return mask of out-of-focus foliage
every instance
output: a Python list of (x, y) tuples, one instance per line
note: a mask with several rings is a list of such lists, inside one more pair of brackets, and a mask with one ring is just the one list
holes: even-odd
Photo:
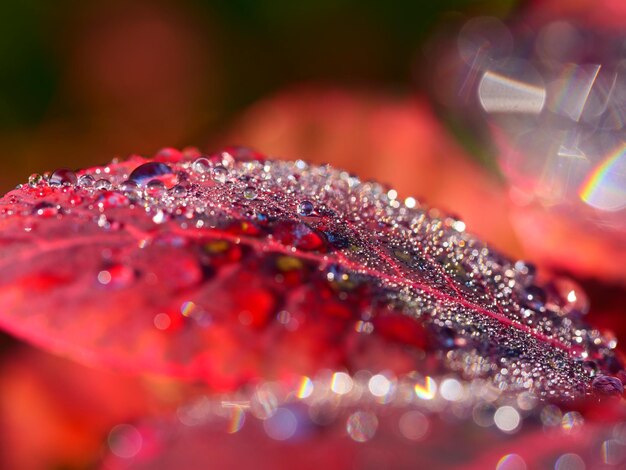
[(124, 155), (131, 151), (149, 153), (164, 145), (206, 144), (228, 124), (230, 118), (261, 97), (297, 82), (317, 82), (385, 89), (404, 93), (415, 87), (415, 72), (425, 67), (421, 59), (425, 39), (436, 25), (455, 16), (479, 14), (505, 16), (516, 2), (456, 0), (433, 2), (316, 1), (286, 2), (164, 0), (155, 2), (6, 0), (0, 4), (0, 143), (3, 153), (0, 187), (3, 191), (32, 172), (61, 165), (85, 166), (106, 160), (113, 154)]

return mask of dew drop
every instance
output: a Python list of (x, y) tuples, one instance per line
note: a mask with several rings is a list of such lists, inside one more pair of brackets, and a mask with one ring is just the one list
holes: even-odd
[(269, 437), (275, 440), (284, 441), (292, 437), (296, 432), (298, 424), (296, 415), (287, 408), (278, 408), (272, 416), (262, 422), (265, 431)]
[(132, 268), (123, 264), (114, 264), (100, 271), (97, 275), (97, 279), (100, 284), (109, 288), (121, 288), (129, 285), (135, 278), (135, 273)]
[(535, 285), (530, 285), (524, 289), (522, 299), (524, 304), (528, 307), (534, 310), (539, 310), (543, 308), (545, 304), (546, 300), (546, 295), (545, 291), (541, 288)]
[(90, 175), (83, 175), (78, 179), (77, 183), (79, 187), (87, 188), (91, 188), (93, 187), (95, 183), (95, 179)]
[(115, 425), (109, 433), (107, 441), (112, 454), (122, 459), (130, 459), (135, 456), (140, 452), (143, 445), (143, 438), (140, 432), (133, 426), (126, 424)]
[(107, 179), (101, 178), (103, 179), (98, 179), (94, 184), (95, 189), (100, 190), (110, 190), (112, 186), (111, 182)]
[(297, 210), (298, 210), (298, 214), (302, 216), (308, 216), (312, 214), (314, 209), (314, 206), (312, 202), (308, 200), (305, 200), (299, 203)]
[(169, 166), (160, 162), (149, 162), (141, 165), (130, 173), (129, 180), (140, 186), (144, 186), (149, 182), (159, 177), (172, 176), (173, 172)]
[(165, 194), (166, 190), (164, 183), (159, 180), (155, 179), (147, 183), (145, 187), (145, 191), (146, 195), (151, 197), (158, 198)]
[(549, 285), (549, 306), (559, 310), (566, 315), (575, 312), (585, 315), (589, 310), (589, 300), (583, 289), (575, 282), (565, 277), (561, 277), (553, 280)]
[(249, 186), (244, 189), (243, 194), (244, 198), (248, 200), (254, 200), (257, 198), (258, 194), (256, 188), (252, 187), (253, 186)]
[(35, 205), (32, 210), (32, 214), (44, 217), (51, 217), (59, 214), (59, 208), (57, 205), (47, 202), (42, 202)]
[(209, 160), (210, 159), (208, 159), (204, 157), (200, 157), (193, 162), (192, 167), (193, 171), (200, 174), (204, 174), (209, 172), (211, 168), (211, 164)]
[(378, 419), (373, 413), (364, 411), (358, 411), (350, 415), (345, 426), (349, 436), (356, 442), (365, 442), (371, 439), (375, 435), (378, 425)]
[(157, 224), (161, 224), (165, 222), (166, 220), (166, 215), (164, 211), (160, 209), (158, 209), (152, 218), (153, 222)]
[(520, 260), (516, 262), (514, 266), (516, 273), (516, 279), (521, 285), (526, 286), (532, 283), (536, 274), (536, 268), (534, 264)]
[(127, 180), (126, 180), (119, 185), (119, 190), (129, 196), (136, 196), (140, 195), (141, 191), (139, 185), (133, 181)]
[(62, 168), (54, 171), (50, 177), (49, 184), (53, 186), (67, 186), (76, 185), (77, 181), (77, 177), (75, 173), (71, 170), (66, 168)]
[(601, 375), (594, 378), (592, 382), (592, 386), (595, 392), (599, 394), (608, 396), (615, 395), (621, 395), (624, 391), (624, 387), (622, 383), (618, 378), (610, 376)]
[(104, 191), (96, 200), (97, 204), (100, 209), (107, 209), (117, 207), (121, 207), (126, 206), (129, 202), (128, 198), (124, 195), (113, 191)]
[(41, 183), (43, 179), (43, 176), (37, 173), (36, 173), (29, 175), (28, 184), (32, 187), (34, 187)]
[(187, 194), (187, 190), (184, 186), (180, 185), (176, 185), (169, 191), (172, 196), (178, 198), (182, 198), (186, 196)]
[(213, 180), (219, 183), (225, 183), (227, 179), (228, 175), (228, 170), (222, 165), (217, 165), (216, 167), (212, 169), (211, 176)]

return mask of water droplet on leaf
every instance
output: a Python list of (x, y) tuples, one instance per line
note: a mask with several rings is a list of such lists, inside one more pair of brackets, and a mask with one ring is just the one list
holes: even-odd
[(160, 177), (173, 177), (173, 172), (170, 166), (160, 162), (149, 162), (141, 165), (132, 171), (128, 179), (133, 182), (134, 182), (140, 186), (144, 186), (149, 182)]
[(86, 188), (91, 188), (93, 187), (95, 183), (95, 179), (90, 175), (83, 175), (79, 178), (77, 183), (79, 187)]
[(46, 202), (40, 202), (33, 207), (32, 212), (35, 216), (36, 215), (43, 217), (51, 217), (59, 214), (59, 208), (57, 204)]
[(211, 169), (211, 164), (208, 158), (202, 157), (200, 157), (193, 162), (192, 167), (193, 171), (197, 173), (202, 174), (208, 173)]
[(243, 194), (244, 198), (248, 200), (252, 200), (256, 199), (258, 194), (256, 188), (252, 187), (253, 186), (249, 186), (244, 189)]
[(111, 182), (107, 179), (103, 178), (96, 181), (95, 180), (94, 186), (96, 190), (109, 190), (113, 187), (112, 186)]
[(148, 182), (145, 186), (145, 192), (147, 196), (155, 198), (159, 198), (165, 194), (166, 190), (164, 183), (159, 180), (154, 179)]
[(65, 186), (76, 185), (77, 181), (77, 177), (75, 173), (71, 170), (64, 168), (58, 169), (53, 172), (49, 179), (49, 184), (54, 186), (56, 185), (61, 186)]
[(41, 183), (43, 179), (43, 176), (37, 173), (36, 173), (29, 175), (28, 184), (33, 187), (34, 187)]
[(592, 386), (595, 391), (600, 394), (609, 396), (616, 395), (618, 396), (623, 394), (624, 390), (624, 387), (622, 383), (618, 378), (610, 376), (601, 375), (594, 378), (592, 382)]
[(211, 176), (213, 180), (219, 183), (225, 183), (227, 179), (228, 175), (228, 170), (222, 165), (217, 165), (216, 167), (212, 169)]
[(312, 214), (314, 209), (314, 206), (312, 202), (308, 200), (303, 200), (298, 206), (298, 214), (302, 216), (308, 216)]

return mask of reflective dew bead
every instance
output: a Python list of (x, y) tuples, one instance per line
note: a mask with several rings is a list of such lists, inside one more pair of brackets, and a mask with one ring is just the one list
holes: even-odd
[(592, 382), (592, 387), (595, 392), (601, 395), (614, 396), (621, 395), (624, 391), (624, 387), (622, 383), (618, 378), (610, 376), (601, 375), (594, 378)]
[(91, 188), (93, 187), (95, 183), (95, 179), (90, 175), (82, 175), (78, 180), (77, 185), (83, 188)]
[(43, 176), (39, 174), (36, 173), (29, 176), (28, 183), (31, 187), (35, 187), (36, 186), (43, 180)]
[(40, 202), (33, 207), (32, 212), (35, 216), (36, 215), (43, 217), (49, 217), (56, 216), (59, 212), (59, 206), (49, 202)]
[(107, 179), (102, 178), (102, 179), (97, 180), (94, 184), (95, 189), (100, 190), (110, 190), (112, 186), (111, 182)]
[(145, 192), (147, 196), (154, 197), (161, 197), (165, 193), (166, 189), (164, 183), (158, 180), (152, 180), (145, 186)]
[(78, 180), (76, 174), (71, 170), (65, 168), (61, 168), (54, 171), (49, 179), (49, 184), (53, 186), (67, 186), (76, 185)]
[(523, 296), (522, 300), (525, 305), (530, 308), (534, 310), (539, 310), (543, 308), (545, 304), (546, 300), (546, 295), (545, 291), (541, 288), (535, 285), (530, 285), (524, 289)]
[(200, 157), (193, 162), (192, 167), (193, 171), (200, 174), (204, 174), (209, 172), (211, 168), (210, 160), (204, 157)]
[(132, 195), (135, 196), (140, 194), (141, 192), (139, 185), (133, 181), (127, 180), (119, 184), (119, 190), (124, 193), (128, 195)]
[(133, 170), (129, 176), (129, 180), (141, 186), (145, 186), (149, 182), (158, 177), (173, 175), (172, 169), (166, 164), (159, 162), (149, 162), (144, 164), (143, 164)]
[(228, 170), (224, 167), (225, 166), (219, 165), (212, 169), (211, 176), (213, 180), (219, 183), (225, 183), (227, 179), (228, 175)]
[(177, 185), (170, 189), (169, 193), (174, 197), (179, 198), (185, 197), (187, 194), (187, 190), (184, 186), (180, 185)]
[(299, 203), (297, 210), (298, 210), (298, 214), (302, 216), (307, 216), (313, 213), (314, 207), (313, 203), (309, 200), (305, 200)]

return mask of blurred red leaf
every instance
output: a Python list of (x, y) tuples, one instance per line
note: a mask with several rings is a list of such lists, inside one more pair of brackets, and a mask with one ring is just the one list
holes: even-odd
[(336, 88), (326, 88), (312, 85), (294, 87), (262, 99), (243, 112), (226, 135), (222, 142), (244, 142), (278, 158), (286, 156), (296, 156), (315, 163), (328, 163), (355, 173), (364, 178), (389, 183), (402, 194), (416, 196), (435, 206), (449, 210), (461, 216), (478, 236), (509, 253), (520, 255), (521, 251), (509, 221), (506, 188), (495, 174), (490, 174), (461, 147), (443, 125), (425, 96), (417, 95), (398, 97), (380, 92), (365, 92)]

